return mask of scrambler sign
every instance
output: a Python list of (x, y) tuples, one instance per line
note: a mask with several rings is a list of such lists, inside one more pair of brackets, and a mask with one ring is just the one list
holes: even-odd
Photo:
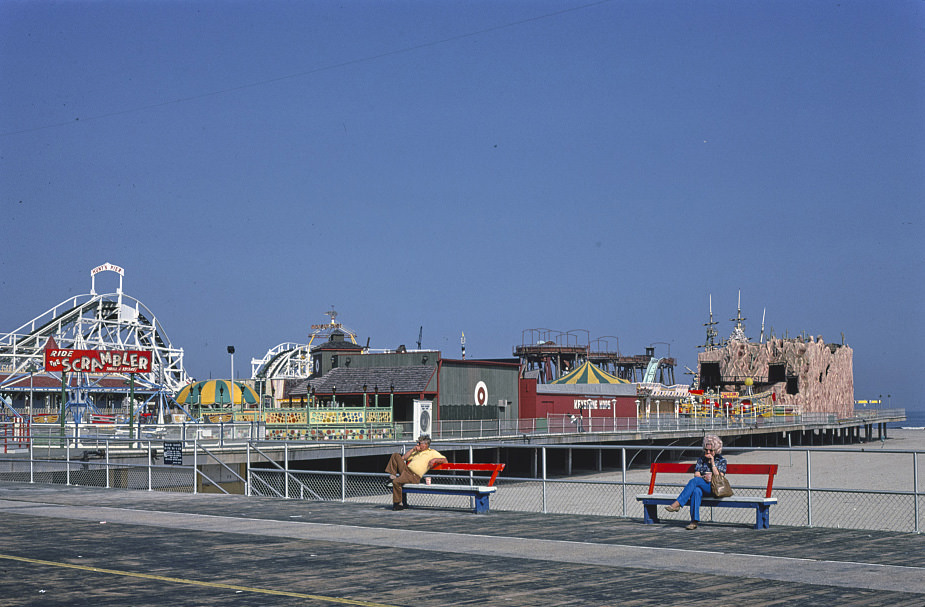
[(151, 352), (131, 350), (125, 351), (107, 351), (51, 348), (45, 350), (45, 372), (79, 372), (107, 374), (112, 373), (145, 373), (150, 372), (152, 359)]

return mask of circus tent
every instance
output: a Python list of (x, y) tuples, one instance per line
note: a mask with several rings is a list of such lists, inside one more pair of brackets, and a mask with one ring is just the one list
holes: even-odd
[(569, 373), (554, 381), (549, 384), (626, 384), (630, 383), (628, 380), (622, 379), (607, 373), (589, 362), (586, 362), (579, 367)]

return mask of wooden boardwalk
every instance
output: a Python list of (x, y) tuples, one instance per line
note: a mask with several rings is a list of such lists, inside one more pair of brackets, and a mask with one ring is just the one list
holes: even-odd
[(899, 533), (784, 527), (756, 531), (745, 525), (705, 524), (691, 533), (680, 523), (646, 526), (640, 520), (493, 511), (483, 516), (461, 511), (423, 508), (394, 512), (378, 506), (217, 495), (192, 495), (61, 486), (1, 483), (0, 488), (0, 528), (4, 540), (0, 555), (0, 606), (41, 605), (147, 606), (178, 605), (331, 605), (401, 606), (496, 605), (525, 606), (654, 605), (914, 605), (925, 605), (925, 536)]

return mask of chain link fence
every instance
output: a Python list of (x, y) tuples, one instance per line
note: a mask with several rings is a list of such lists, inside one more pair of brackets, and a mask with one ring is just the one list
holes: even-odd
[[(391, 503), (391, 491), (385, 487), (386, 475), (377, 471), (355, 471), (350, 468), (370, 465), (370, 454), (382, 458), (404, 446), (393, 443), (323, 445), (328, 469), (320, 470), (291, 469), (290, 451), (319, 447), (311, 444), (223, 439), (194, 440), (187, 441), (99, 439), (90, 444), (41, 444), (37, 439), (28, 450), (0, 455), (0, 482), (58, 484), (184, 493), (221, 492), (285, 499), (333, 501), (386, 506)], [(922, 533), (925, 522), (925, 472), (920, 465), (923, 451), (857, 445), (850, 447), (726, 448), (724, 454), (730, 463), (778, 464), (772, 495), (779, 501), (770, 511), (771, 525), (806, 526)], [(508, 466), (494, 484), (499, 489), (490, 499), (492, 510), (640, 518), (644, 511), (635, 496), (648, 493), (649, 461), (694, 462), (700, 451), (694, 447), (571, 445), (526, 445), (450, 443), (435, 446), (456, 461), (488, 461), (504, 452)], [(752, 509), (701, 508), (702, 521), (752, 525), (755, 519)], [(411, 498), (412, 505), (431, 508), (470, 508), (471, 497), (417, 494)], [(764, 496), (766, 478), (730, 475), (737, 496)], [(433, 483), (485, 485), (489, 476), (467, 472), (430, 474)], [(679, 493), (688, 479), (686, 475), (659, 474), (655, 493)], [(666, 520), (686, 520), (687, 508), (677, 513), (659, 513)]]

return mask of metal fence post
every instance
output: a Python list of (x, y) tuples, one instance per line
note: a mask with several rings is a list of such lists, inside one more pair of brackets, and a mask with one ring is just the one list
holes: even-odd
[[(469, 464), (474, 463), (474, 454), (472, 445), (470, 443), (468, 450), (469, 460)], [(470, 485), (474, 485), (474, 476), (475, 472), (470, 470), (469, 475), (469, 481)]]
[(920, 533), (919, 516), (919, 498), (917, 454), (917, 452), (913, 452), (913, 481), (914, 503), (914, 527), (915, 533)]
[(152, 491), (152, 472), (151, 441), (149, 440), (147, 444), (147, 467), (148, 487), (148, 491)]
[(110, 469), (110, 450), (111, 442), (108, 438), (106, 441), (106, 457), (105, 461), (106, 485), (107, 489), (111, 488)]
[(547, 468), (546, 447), (541, 447), (542, 473), (542, 506), (544, 514), (548, 513), (547, 506)]
[(193, 494), (196, 495), (198, 487), (198, 465), (197, 461), (198, 455), (198, 429), (194, 437), (193, 458)]
[(624, 446), (621, 450), (622, 485), (622, 496), (621, 500), (622, 504), (622, 516), (627, 516), (626, 505), (626, 449)]
[(290, 477), (289, 472), (288, 442), (288, 441), (284, 443), (284, 470), (285, 480), (284, 493), (284, 497), (288, 499), (290, 497), (289, 490), (290, 483), (289, 481)]
[(65, 435), (66, 462), (66, 485), (70, 485), (70, 444), (68, 440), (67, 442), (67, 438)]
[(30, 424), (30, 441), (29, 446), (30, 478), (30, 484), (34, 484), (34, 441), (31, 435), (32, 434), (31, 423)]
[(252, 496), (252, 491), (250, 458), (251, 452), (251, 441), (247, 441), (246, 451), (245, 490), (245, 495), (249, 497)]
[(807, 450), (806, 452), (806, 462), (807, 504), (807, 526), (811, 527), (813, 526), (812, 517), (812, 505), (811, 470), (811, 451)]
[(341, 442), (341, 501), (344, 502), (346, 501), (346, 465), (345, 444)]

